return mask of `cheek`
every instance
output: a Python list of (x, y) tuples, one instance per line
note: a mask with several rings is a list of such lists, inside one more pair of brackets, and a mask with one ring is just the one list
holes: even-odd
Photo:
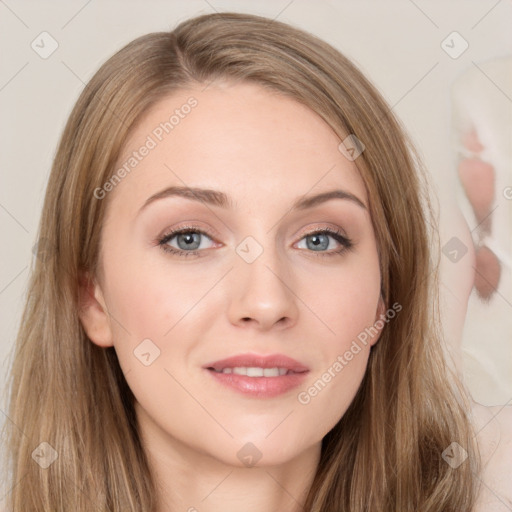
[(361, 344), (349, 344), (348, 348), (332, 354), (327, 364), (314, 374), (305, 386), (297, 392), (297, 401), (300, 412), (305, 418), (313, 419), (317, 429), (324, 435), (334, 427), (342, 417), (352, 402), (359, 388), (365, 374), (369, 355), (369, 347)]
[(340, 274), (337, 279), (332, 279), (326, 287), (325, 294), (319, 294), (314, 308), (321, 312), (321, 318), (328, 327), (320, 326), (324, 335), (315, 337), (315, 342), (318, 347), (318, 363), (307, 384), (300, 389), (297, 395), (297, 401), (307, 416), (314, 418), (320, 431), (326, 433), (332, 429), (345, 413), (356, 395), (365, 374), (371, 347), (370, 343), (379, 333), (374, 327), (378, 297), (380, 287), (367, 275), (351, 274), (344, 275)]
[[(135, 395), (149, 391), (153, 400), (157, 400), (160, 395), (151, 390), (159, 389), (171, 379), (165, 370), (175, 373), (176, 367), (183, 376), (189, 371), (187, 365), (191, 359), (191, 355), (204, 338), (205, 333), (218, 317), (223, 308), (215, 294), (220, 287), (213, 293), (209, 293), (218, 280), (218, 271), (207, 266), (171, 264), (163, 257), (155, 263), (150, 259), (140, 257), (134, 252), (122, 258), (121, 263), (105, 266), (107, 272), (108, 306), (111, 313), (115, 349), (122, 369)], [(111, 262), (117, 261), (111, 257)]]
[[(317, 286), (304, 296), (304, 300), (323, 322), (314, 319), (310, 320), (308, 332), (313, 333), (311, 327), (315, 322), (319, 327), (315, 342), (319, 348), (319, 363), (307, 384), (298, 393), (298, 403), (316, 419), (323, 430), (328, 431), (339, 421), (353, 400), (365, 374), (372, 341), (376, 340), (379, 332), (375, 327), (377, 309), (380, 293), (380, 274), (378, 258), (375, 251), (369, 250), (360, 257), (349, 259), (336, 270), (331, 267), (325, 274), (316, 272), (315, 282)], [(305, 292), (308, 288), (302, 285), (301, 289)]]
[(209, 283), (206, 275), (202, 277), (198, 275), (198, 271), (189, 266), (181, 267), (176, 262), (170, 263), (161, 249), (157, 247), (145, 248), (139, 241), (140, 247), (132, 248), (126, 241), (131, 237), (120, 232), (117, 236), (113, 235), (105, 245), (104, 265), (108, 294), (106, 298), (108, 307), (113, 319), (112, 326), (119, 344), (128, 337), (132, 343), (139, 342), (146, 338), (161, 340), (164, 336), (187, 312), (194, 303), (198, 301), (205, 292)]
[(122, 340), (128, 334), (132, 339), (147, 338), (160, 338), (171, 326), (173, 320), (170, 315), (171, 311), (179, 312), (181, 302), (179, 293), (173, 288), (166, 288), (166, 284), (171, 286), (171, 280), (165, 281), (165, 276), (156, 275), (149, 267), (135, 271), (130, 271), (129, 261), (121, 267), (114, 269), (108, 278), (111, 282), (109, 298), (111, 312), (113, 317), (113, 327), (118, 335), (115, 339)]
[(330, 265), (319, 270), (318, 266), (306, 276), (301, 277), (300, 288), (300, 297), (318, 317), (318, 334), (324, 342), (324, 347), (332, 354), (332, 349), (343, 350), (362, 332), (375, 324), (380, 292), (380, 274), (378, 258), (376, 251), (372, 250), (373, 245), (366, 250), (362, 250), (357, 254), (350, 254), (337, 265)]
[(330, 328), (333, 340), (337, 339), (341, 341), (356, 336), (360, 331), (374, 323), (380, 287), (380, 282), (371, 277), (371, 272), (359, 274), (342, 272), (338, 275), (332, 275), (330, 279), (324, 283), (324, 290), (315, 297), (316, 306), (325, 322)]

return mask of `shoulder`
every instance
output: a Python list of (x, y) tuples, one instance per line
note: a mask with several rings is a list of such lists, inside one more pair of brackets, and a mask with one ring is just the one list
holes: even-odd
[(474, 512), (503, 512), (512, 510), (512, 405), (498, 406), (485, 406), (474, 403), (472, 411), (475, 431), (482, 462), (481, 473), (479, 477), (480, 491)]

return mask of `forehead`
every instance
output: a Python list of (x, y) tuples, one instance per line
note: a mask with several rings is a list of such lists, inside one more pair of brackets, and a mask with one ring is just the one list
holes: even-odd
[(340, 187), (356, 195), (366, 204), (366, 190), (355, 163), (347, 160), (338, 148), (341, 140), (320, 116), (301, 103), (258, 85), (242, 82), (234, 85), (219, 83), (178, 91), (162, 99), (148, 111), (134, 129), (121, 154), (116, 167), (130, 169), (112, 195), (128, 198), (131, 206), (139, 206), (152, 194), (167, 186), (194, 186), (221, 190), (232, 196), (237, 207), (250, 206), (256, 208), (262, 204), (292, 202), (299, 196)]

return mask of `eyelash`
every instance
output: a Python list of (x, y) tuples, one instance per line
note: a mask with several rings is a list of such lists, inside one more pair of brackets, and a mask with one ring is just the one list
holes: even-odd
[[(183, 234), (198, 233), (213, 239), (213, 234), (205, 230), (199, 229), (192, 226), (186, 226), (167, 233), (160, 238), (156, 240), (158, 244), (165, 252), (184, 257), (200, 255), (203, 250), (185, 251), (176, 249), (168, 245), (168, 242), (177, 235)], [(307, 251), (312, 253), (316, 256), (329, 256), (340, 255), (353, 248), (353, 244), (352, 240), (345, 236), (338, 230), (330, 228), (323, 228), (305, 234), (301, 239), (318, 234), (328, 234), (343, 246), (339, 249), (334, 251), (325, 252)]]

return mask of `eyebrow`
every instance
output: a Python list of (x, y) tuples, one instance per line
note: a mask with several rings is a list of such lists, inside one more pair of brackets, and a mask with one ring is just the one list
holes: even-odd
[[(139, 212), (155, 201), (170, 197), (181, 197), (228, 209), (229, 208), (233, 209), (235, 204), (228, 195), (220, 191), (210, 189), (191, 187), (172, 186), (162, 190), (151, 196), (147, 199), (140, 209)], [(365, 204), (355, 195), (347, 191), (341, 189), (337, 189), (307, 197), (303, 196), (298, 198), (292, 206), (291, 210), (302, 210), (310, 208), (332, 199), (339, 199), (348, 200), (356, 204), (366, 210)]]

